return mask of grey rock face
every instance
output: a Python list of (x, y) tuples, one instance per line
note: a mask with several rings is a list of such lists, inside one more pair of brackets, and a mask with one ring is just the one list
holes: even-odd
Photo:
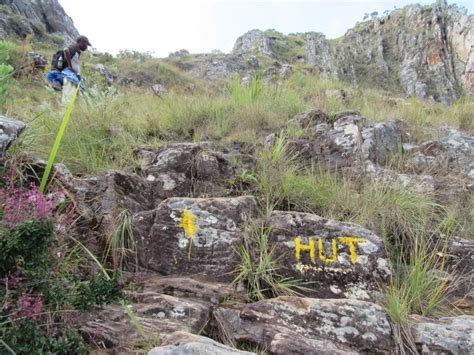
[(195, 64), (195, 68), (192, 67), (191, 71), (197, 72), (198, 76), (204, 71), (204, 79), (211, 80), (216, 78), (229, 79), (237, 72), (244, 76), (251, 76), (256, 66), (258, 66), (258, 60), (257, 64), (252, 56), (247, 59), (240, 55), (229, 54), (231, 55), (220, 55), (210, 59), (205, 57), (198, 59)]
[(210, 280), (232, 280), (235, 266), (239, 259), (234, 250), (237, 245), (242, 242), (242, 226), (256, 214), (256, 203), (254, 198), (249, 196), (234, 198), (215, 198), (203, 199), (181, 198), (171, 198), (164, 201), (153, 211), (136, 214), (133, 219), (135, 235), (137, 239), (138, 259), (140, 266), (166, 275), (171, 274), (192, 274), (203, 273)]
[(10, 146), (13, 141), (19, 136), (26, 126), (24, 123), (19, 121), (2, 116), (0, 116), (0, 157), (4, 155), (6, 151)]
[(57, 0), (43, 0), (39, 1), (17, 0), (2, 0), (0, 4), (7, 6), (8, 13), (4, 14), (0, 14), (0, 33), (3, 33), (7, 36), (17, 36), (24, 37), (29, 34), (37, 33), (39, 28), (44, 27), (47, 33), (52, 33), (60, 35), (68, 42), (72, 42), (79, 34), (74, 25), (73, 21), (65, 12), (63, 8)]
[(325, 169), (330, 168), (332, 169), (350, 166), (361, 159), (357, 153), (360, 151), (361, 139), (361, 131), (359, 124), (362, 118), (358, 113), (345, 113), (338, 118), (336, 117), (335, 123), (320, 123), (308, 128), (311, 133), (311, 138), (297, 139), (289, 139), (288, 144), (289, 150), (298, 156), (302, 161), (309, 162), (314, 162), (321, 165)]
[[(198, 196), (202, 195), (211, 196), (225, 196), (226, 192), (226, 181), (239, 172), (234, 168), (230, 160), (231, 155), (213, 150), (211, 145), (205, 143), (201, 144), (189, 143), (175, 143), (166, 145), (151, 154), (144, 166), (144, 171), (147, 177), (147, 181), (151, 184), (155, 198), (155, 207), (165, 198), (177, 196)], [(238, 158), (240, 154), (233, 154), (234, 158)]]
[(257, 30), (251, 30), (246, 33), (237, 39), (232, 52), (234, 54), (257, 54), (267, 56), (272, 56), (272, 44), (271, 40), (263, 31)]
[(116, 219), (119, 213), (125, 210), (128, 210), (133, 213), (151, 209), (153, 201), (151, 187), (147, 181), (139, 176), (134, 174), (128, 174), (117, 172), (111, 172), (95, 177), (72, 180), (70, 188), (76, 193), (76, 200), (80, 209), (82, 217), (95, 229), (99, 228), (101, 232), (106, 235), (111, 232), (116, 225)]
[(423, 354), (433, 353), (454, 354), (471, 354), (474, 347), (474, 316), (447, 317), (436, 320), (425, 319), (414, 315), (411, 320), (415, 322), (410, 328), (416, 344), (420, 347)]
[(154, 348), (147, 355), (206, 355), (211, 354), (234, 355), (245, 354), (249, 355), (254, 353), (244, 351), (240, 351), (224, 345), (206, 337), (196, 335), (184, 332), (176, 332), (171, 334), (164, 339), (160, 347)]
[(315, 162), (323, 167), (332, 169), (353, 166), (364, 161), (383, 166), (390, 155), (398, 152), (401, 145), (401, 134), (395, 123), (380, 123), (373, 126), (363, 127), (363, 117), (357, 112), (342, 112), (338, 114), (331, 120), (323, 113), (318, 110), (314, 110), (298, 115), (295, 119), (302, 128), (307, 128), (311, 135), (308, 139), (289, 139), (289, 149), (307, 162)]
[(379, 290), (381, 285), (386, 282), (390, 274), (389, 263), (385, 254), (384, 242), (378, 236), (366, 229), (351, 223), (340, 222), (324, 219), (314, 214), (274, 211), (266, 221), (266, 226), (270, 231), (269, 241), (271, 245), (275, 247), (275, 253), (279, 256), (282, 267), (279, 271), (282, 275), (308, 282), (304, 286), (309, 289), (307, 293), (314, 297), (327, 298), (347, 298), (364, 300), (375, 299), (380, 295)]
[(361, 301), (340, 299), (321, 299), (290, 297), (279, 297), (274, 299), (267, 300), (239, 307), (228, 308), (218, 307), (214, 312), (221, 336), (228, 344), (254, 344), (269, 350), (273, 354), (308, 354), (329, 353), (341, 354), (362, 352), (366, 350), (373, 352), (388, 352), (393, 349), (392, 332), (388, 319), (380, 306), (370, 303)]
[(381, 123), (376, 124), (372, 127), (363, 128), (362, 135), (363, 139), (362, 148), (363, 158), (381, 166), (384, 166), (387, 162), (390, 155), (395, 153), (401, 149), (402, 142), (401, 133), (393, 122)]
[(468, 181), (467, 186), (470, 190), (474, 190), (474, 137), (466, 135), (459, 131), (454, 129), (446, 128), (442, 133), (442, 138), (438, 141), (429, 141), (418, 145), (406, 147), (412, 156), (410, 159), (411, 163), (418, 173), (428, 169), (435, 170), (442, 169), (464, 174)]
[(337, 69), (336, 64), (334, 60), (335, 52), (335, 48), (329, 44), (324, 35), (320, 33), (308, 33), (306, 36), (306, 59), (308, 63), (314, 65), (323, 78), (332, 78), (337, 76)]

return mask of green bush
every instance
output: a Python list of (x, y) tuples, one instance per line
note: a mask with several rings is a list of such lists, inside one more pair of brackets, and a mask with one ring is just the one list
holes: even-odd
[(22, 223), (11, 230), (0, 228), (0, 277), (4, 277), (15, 269), (19, 265), (25, 270), (45, 273), (50, 264), (51, 258), (46, 254), (54, 241), (54, 228), (51, 221), (44, 219), (42, 220), (30, 220)]
[(90, 280), (80, 283), (77, 289), (78, 293), (72, 300), (73, 305), (80, 311), (86, 310), (96, 305), (102, 305), (110, 303), (119, 299), (121, 295), (119, 282), (119, 278), (117, 274), (109, 280), (101, 274), (97, 275), (94, 275)]
[(90, 353), (83, 339), (77, 330), (73, 329), (52, 330), (49, 334), (44, 325), (28, 320), (18, 322), (13, 323), (10, 327), (0, 327), (0, 339), (3, 339), (3, 345), (0, 341), (0, 353), (5, 354), (9, 354), (11, 349), (16, 354), (60, 354), (81, 355)]

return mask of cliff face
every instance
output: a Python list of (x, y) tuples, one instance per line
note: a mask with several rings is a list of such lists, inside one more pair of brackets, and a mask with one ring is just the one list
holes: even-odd
[(78, 32), (74, 25), (73, 21), (65, 12), (63, 8), (57, 0), (0, 0), (0, 37), (4, 38), (11, 37), (18, 37), (23, 38), (29, 35), (35, 35), (41, 38), (48, 35), (56, 35), (68, 42), (72, 40), (78, 36)]
[(439, 1), (435, 4), (429, 6), (411, 5), (358, 24), (338, 40), (327, 40), (323, 34), (315, 33), (293, 34), (286, 36), (274, 31), (250, 31), (238, 39), (233, 51), (234, 54), (253, 54), (270, 56), (278, 60), (292, 62), (302, 62), (310, 66), (323, 77), (332, 78), (355, 83), (362, 83), (392, 90), (401, 90), (408, 95), (423, 98), (432, 98), (438, 101), (448, 103), (466, 93), (474, 93), (474, 16), (453, 5), (448, 6), (445, 1)]

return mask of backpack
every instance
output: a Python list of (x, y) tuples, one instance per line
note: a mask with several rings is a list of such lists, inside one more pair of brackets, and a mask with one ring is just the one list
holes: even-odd
[[(52, 68), (57, 70), (60, 71), (64, 70), (67, 66), (65, 54), (65, 50), (59, 50), (53, 55), (52, 62)], [(73, 48), (69, 48), (69, 49), (71, 53), (71, 58), (74, 56), (77, 51)]]

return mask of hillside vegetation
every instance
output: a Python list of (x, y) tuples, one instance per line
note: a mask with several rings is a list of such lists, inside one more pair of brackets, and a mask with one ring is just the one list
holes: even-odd
[[(29, 36), (22, 40), (0, 40), (0, 115), (26, 123), (26, 128), (0, 159), (0, 353), (86, 354), (106, 349), (120, 353), (146, 353), (158, 345), (176, 346), (189, 337), (205, 336), (246, 352), (281, 354), (316, 351), (370, 353), (420, 353), (426, 349), (447, 349), (453, 341), (459, 354), (467, 350), (473, 325), (472, 260), (473, 216), (474, 98), (466, 92), (448, 104), (404, 94), (398, 85), (374, 85), (378, 71), (356, 72), (368, 80), (354, 83), (333, 79), (300, 60), (305, 55), (303, 47), (318, 34), (286, 36), (268, 29), (276, 59), (291, 63), (291, 70), (262, 52), (246, 56), (218, 54), (196, 55), (183, 52), (160, 59), (145, 53), (124, 51), (117, 55), (85, 52), (81, 58), (85, 88), (76, 101), (45, 192), (38, 187), (66, 110), (59, 93), (45, 83), (43, 71), (31, 66), (31, 51), (50, 58), (58, 45)], [(346, 38), (332, 42), (346, 46), (358, 32), (373, 31), (374, 22), (360, 23)], [(436, 327), (441, 316), (454, 329), (448, 338)], [(423, 327), (436, 330), (432, 344), (423, 337)], [(226, 67), (223, 73), (209, 69), (209, 62)], [(100, 63), (109, 73), (109, 81), (98, 69)], [(401, 21), (402, 10), (392, 15), (392, 21)], [(260, 64), (251, 69), (248, 63), (256, 60)], [(339, 337), (350, 327), (350, 337)]]

